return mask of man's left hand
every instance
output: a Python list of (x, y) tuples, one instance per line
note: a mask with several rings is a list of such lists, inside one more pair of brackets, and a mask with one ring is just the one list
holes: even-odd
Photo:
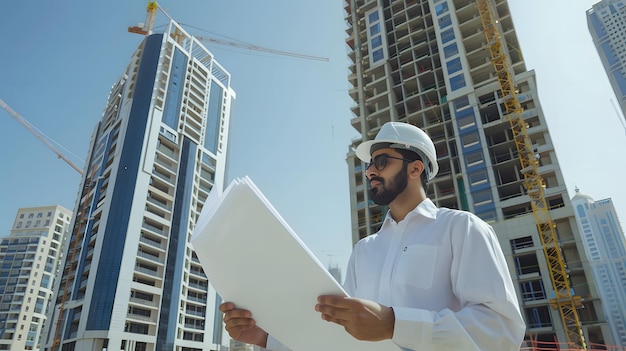
[(391, 307), (385, 306), (372, 301), (361, 299), (330, 295), (318, 296), (318, 303), (315, 307), (316, 311), (320, 312), (323, 320), (336, 323), (342, 325), (346, 331), (358, 340), (377, 341), (387, 339), (391, 339), (393, 335), (395, 319), (394, 313)]

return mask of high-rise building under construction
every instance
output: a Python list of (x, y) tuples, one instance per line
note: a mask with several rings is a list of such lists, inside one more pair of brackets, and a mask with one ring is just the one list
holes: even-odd
[(146, 34), (120, 79), (113, 85), (101, 119), (93, 133), (77, 201), (62, 272), (58, 278), (57, 293), (46, 344), (46, 350), (96, 350), (154, 351), (215, 350), (220, 342), (221, 322), (215, 319), (219, 298), (211, 287), (189, 243), (190, 236), (204, 202), (213, 187), (222, 188), (224, 182), (230, 111), (235, 95), (230, 85), (230, 75), (204, 46), (172, 20), (159, 34)]
[[(373, 139), (384, 123), (394, 121), (411, 123), (424, 129), (435, 142), (440, 170), (438, 175), (430, 184), (428, 195), (438, 206), (469, 210), (493, 225), (505, 253), (527, 325), (527, 340), (566, 343), (570, 338), (565, 330), (577, 329), (588, 343), (610, 343), (610, 334), (583, 246), (573, 210), (539, 101), (534, 71), (527, 69), (522, 57), (507, 0), (345, 0), (347, 39), (351, 64), (348, 78), (353, 87), (348, 91), (354, 101), (351, 124), (362, 136), (353, 142), (347, 155), (349, 168), (353, 242), (375, 233), (381, 225), (387, 209), (374, 204), (369, 198), (364, 166), (354, 153), (355, 146), (363, 141)], [(501, 86), (502, 76), (493, 62), (490, 50), (494, 43), (487, 39), (484, 22), (493, 24), (511, 76), (514, 80), (514, 93), (520, 105), (524, 128), (532, 145), (531, 155), (542, 180), (541, 186), (558, 242), (549, 245), (548, 251), (555, 251), (560, 255), (571, 291), (580, 327), (569, 325), (556, 305), (554, 282), (537, 224), (518, 151), (518, 143), (512, 130)], [(484, 7), (490, 11), (493, 21), (485, 22)]]

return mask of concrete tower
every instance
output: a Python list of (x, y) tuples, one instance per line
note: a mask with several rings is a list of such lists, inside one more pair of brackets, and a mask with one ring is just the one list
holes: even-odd
[[(347, 155), (351, 192), (352, 234), (354, 242), (377, 231), (388, 209), (375, 205), (369, 198), (364, 166), (354, 153), (355, 146), (364, 141), (373, 139), (384, 123), (394, 121), (411, 123), (424, 129), (435, 142), (440, 169), (438, 176), (431, 182), (428, 195), (438, 206), (468, 210), (492, 224), (499, 236), (518, 294), (522, 311), (528, 326), (527, 338), (552, 342), (566, 340), (561, 315), (550, 307), (550, 298), (555, 295), (528, 196), (526, 192), (516, 145), (504, 108), (499, 84), (491, 58), (476, 1), (470, 0), (345, 0), (349, 55), (352, 62), (348, 78), (353, 87), (348, 92), (355, 102), (351, 124), (362, 135), (349, 146)], [(573, 210), (539, 101), (535, 73), (527, 69), (523, 61), (507, 0), (490, 1), (491, 11), (495, 18), (516, 84), (518, 98), (524, 110), (522, 116), (539, 162), (539, 171), (544, 181), (546, 198), (568, 268), (570, 284), (576, 295), (583, 297), (581, 315), (584, 335), (589, 342), (604, 342), (608, 329), (577, 227)]]
[(58, 272), (63, 254), (63, 248), (70, 224), (72, 212), (58, 205), (41, 207), (23, 208), (19, 209), (9, 236), (0, 239), (0, 350), (40, 350), (43, 346), (44, 327), (49, 324), (46, 314), (53, 300), (53, 283)]
[(132, 57), (126, 70), (112, 88), (101, 120), (95, 128), (79, 193), (63, 271), (60, 277), (53, 319), (47, 340), (47, 350), (116, 350), (135, 351), (214, 350), (221, 341), (221, 324), (215, 311), (218, 299), (189, 244), (191, 234), (204, 202), (213, 187), (222, 188), (224, 184), (230, 113), (235, 94), (230, 85), (230, 74), (217, 62), (209, 51), (175, 22), (170, 22), (161, 33), (146, 36)]

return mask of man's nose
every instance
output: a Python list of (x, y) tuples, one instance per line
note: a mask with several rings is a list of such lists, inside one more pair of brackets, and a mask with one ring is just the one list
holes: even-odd
[(372, 176), (376, 174), (377, 170), (376, 167), (373, 166), (373, 164), (369, 164), (368, 168), (366, 168), (366, 177), (369, 179), (371, 179)]

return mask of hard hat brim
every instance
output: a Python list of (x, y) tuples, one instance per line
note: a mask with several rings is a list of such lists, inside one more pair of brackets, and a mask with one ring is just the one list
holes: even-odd
[(374, 140), (366, 141), (358, 145), (355, 152), (357, 157), (363, 162), (368, 163), (371, 161), (371, 155), (370, 151), (372, 147), (377, 144), (383, 144), (381, 143), (390, 144), (394, 144), (398, 141), (389, 139), (387, 140)]

